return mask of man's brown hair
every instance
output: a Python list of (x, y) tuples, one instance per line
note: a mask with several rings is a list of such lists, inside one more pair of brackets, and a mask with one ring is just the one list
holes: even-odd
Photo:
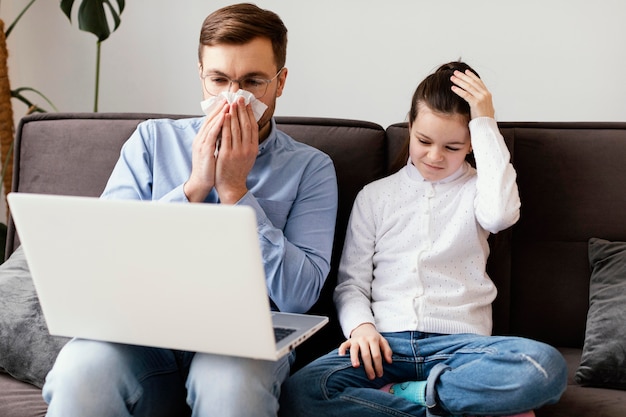
[(199, 62), (202, 62), (202, 52), (203, 46), (212, 46), (220, 44), (232, 44), (239, 45), (244, 44), (258, 37), (268, 38), (272, 44), (277, 69), (283, 68), (286, 61), (287, 37), (287, 29), (278, 15), (271, 11), (262, 9), (253, 4), (247, 3), (242, 3), (224, 7), (210, 14), (204, 21), (201, 29), (198, 52)]

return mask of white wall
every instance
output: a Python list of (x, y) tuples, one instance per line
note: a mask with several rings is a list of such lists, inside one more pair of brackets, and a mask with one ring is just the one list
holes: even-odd
[[(623, 74), (626, 69), (626, 3), (622, 0), (528, 0), (524, 1), (346, 0), (286, 1), (258, 0), (257, 5), (277, 11), (289, 29), (288, 69), (289, 73), (285, 94), (279, 100), (276, 114), (338, 117), (370, 120), (385, 126), (405, 119), (411, 95), (418, 82), (441, 63), (461, 57), (476, 68), (493, 92), (499, 120), (522, 121), (626, 121), (626, 83)], [(209, 12), (231, 2), (199, 0), (127, 0), (120, 28), (102, 45), (100, 111), (130, 111), (198, 114), (201, 95), (196, 69), (198, 32), (202, 21)], [(58, 0), (40, 0), (30, 9), (9, 38), (11, 86), (31, 86), (41, 90), (63, 111), (92, 111), (93, 91), (95, 65), (95, 37), (71, 25), (60, 10)], [(4, 0), (0, 6), (0, 16), (7, 26), (29, 0)], [(25, 109), (16, 102), (16, 119)]]

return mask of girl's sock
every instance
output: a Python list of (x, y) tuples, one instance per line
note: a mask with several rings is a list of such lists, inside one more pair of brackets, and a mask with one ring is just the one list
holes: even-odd
[(426, 405), (426, 381), (411, 381), (397, 384), (393, 384), (389, 392), (397, 396), (401, 397), (425, 407)]
[[(406, 399), (413, 402), (426, 407), (426, 381), (412, 381), (395, 384), (388, 384), (381, 388), (381, 390)], [(506, 417), (535, 417), (535, 413), (531, 409), (531, 411), (509, 416)]]

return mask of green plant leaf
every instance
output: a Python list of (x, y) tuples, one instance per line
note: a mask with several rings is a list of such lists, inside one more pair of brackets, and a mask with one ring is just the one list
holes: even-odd
[[(118, 28), (121, 21), (120, 17), (125, 5), (125, 0), (82, 0), (79, 7), (78, 16), (79, 29), (93, 34), (98, 38), (98, 42), (104, 41)], [(60, 7), (69, 20), (72, 21), (71, 14), (75, 0), (61, 0)], [(107, 7), (114, 24), (113, 28), (110, 27), (106, 11)], [(116, 4), (117, 8), (113, 6), (112, 1)]]
[(33, 111), (40, 112), (45, 112), (47, 111), (35, 104), (30, 100), (25, 97), (22, 93), (25, 92), (32, 92), (44, 99), (54, 110), (58, 112), (58, 110), (54, 104), (42, 93), (34, 88), (28, 87), (20, 87), (11, 91), (11, 96), (17, 99), (27, 105), (28, 108), (33, 107)]
[(31, 0), (22, 10), (13, 22), (6, 31), (5, 33), (5, 37), (9, 38), (8, 37), (17, 23), (23, 16), (26, 12), (33, 4), (37, 0)]

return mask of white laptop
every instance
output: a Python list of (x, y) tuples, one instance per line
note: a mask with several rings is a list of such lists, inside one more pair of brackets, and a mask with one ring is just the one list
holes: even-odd
[[(258, 239), (255, 212), (249, 207), (206, 204), (191, 204), (102, 200), (97, 198), (11, 193), (7, 199), (50, 333), (57, 335), (270, 360), (276, 360), (289, 352), (328, 322), (328, 317), (271, 312)], [(287, 328), (288, 335), (277, 343), (274, 327)]]

